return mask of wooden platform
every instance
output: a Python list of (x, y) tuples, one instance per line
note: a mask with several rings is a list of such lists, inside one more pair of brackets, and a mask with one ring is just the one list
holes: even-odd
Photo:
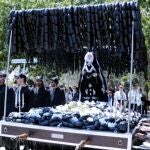
[(49, 127), (34, 125), (30, 125), (18, 123), (13, 123), (2, 121), (0, 123), (0, 132), (1, 136), (15, 138), (19, 135), (24, 133), (28, 133), (29, 135), (28, 139), (26, 140), (41, 142), (58, 144), (65, 145), (75, 146), (81, 142), (83, 140), (84, 140), (88, 139), (89, 141), (84, 147), (90, 148), (101, 149), (105, 149), (114, 150), (112, 149), (121, 150), (131, 150), (132, 134), (124, 133), (124, 134), (108, 132), (98, 131), (93, 131), (81, 130), (66, 128)]

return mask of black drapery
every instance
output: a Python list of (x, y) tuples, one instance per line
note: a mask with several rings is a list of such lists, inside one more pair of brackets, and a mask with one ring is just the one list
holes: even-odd
[(51, 64), (55, 61), (58, 67), (62, 67), (64, 66), (70, 68), (74, 63), (79, 67), (79, 58), (82, 64), (82, 59), (85, 53), (90, 50), (94, 49), (100, 63), (103, 69), (108, 70), (109, 73), (113, 72), (117, 75), (126, 71), (130, 70), (130, 54), (131, 48), (132, 26), (132, 21), (136, 22), (135, 23), (134, 50), (134, 66), (137, 71), (142, 71), (146, 72), (147, 66), (147, 54), (144, 42), (144, 39), (141, 26), (141, 19), (139, 5), (135, 2), (123, 2), (125, 3), (106, 4), (83, 6), (61, 8), (24, 10), (16, 10), (11, 12), (9, 20), (8, 35), (8, 40), (9, 42), (10, 33), (11, 29), (13, 31), (12, 38), (12, 52), (17, 54), (21, 53), (25, 53), (31, 57), (35, 55), (39, 58), (39, 62)]

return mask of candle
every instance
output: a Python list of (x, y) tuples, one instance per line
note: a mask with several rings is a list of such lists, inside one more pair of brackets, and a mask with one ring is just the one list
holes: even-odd
[(21, 102), (21, 98), (20, 100), (21, 96), (20, 98), (21, 91), (21, 87), (19, 87), (19, 101), (18, 99), (19, 105), (19, 112), (21, 112), (21, 103), (20, 105)]
[(22, 93), (22, 104), (21, 108), (24, 108), (24, 93)]
[(19, 107), (18, 106), (18, 90), (16, 90), (15, 93), (15, 108)]

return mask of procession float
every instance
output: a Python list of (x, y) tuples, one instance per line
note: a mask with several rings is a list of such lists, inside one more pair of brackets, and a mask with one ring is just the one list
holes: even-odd
[[(147, 57), (141, 25), (141, 21), (140, 10), (137, 2), (124, 2), (122, 3), (78, 6), (73, 6), (62, 8), (50, 8), (26, 10), (14, 10), (10, 13), (8, 31), (8, 40), (9, 46), (7, 70), (7, 77), (9, 73), (10, 60), (14, 54), (26, 54), (29, 61), (32, 62), (35, 56), (38, 60), (38, 64), (47, 64), (51, 65), (55, 62), (58, 70), (69, 69), (73, 71), (77, 69), (81, 72), (80, 77), (79, 86), (80, 94), (79, 101), (58, 106), (54, 108), (50, 107), (38, 108), (31, 108), (29, 112), (20, 112), (23, 104), (21, 100), (19, 104), (19, 112), (12, 112), (6, 118), (7, 100), (7, 91), (6, 89), (5, 98), (4, 119), (0, 123), (0, 128), (1, 142), (14, 147), (16, 143), (22, 143), (25, 145), (29, 145), (35, 149), (41, 148), (41, 143), (50, 147), (52, 144), (70, 147), (77, 149), (83, 148), (96, 149), (111, 149), (130, 150), (132, 147), (132, 136), (135, 135), (135, 128), (138, 124), (141, 118), (141, 114), (130, 109), (130, 101), (127, 108), (118, 108), (106, 105), (107, 99), (106, 93), (107, 87), (104, 75), (102, 70), (105, 69), (109, 73), (114, 72), (116, 76), (126, 71), (130, 72), (130, 90), (132, 85), (133, 67), (138, 72), (143, 71), (146, 75)], [(6, 85), (9, 83), (7, 79)]]

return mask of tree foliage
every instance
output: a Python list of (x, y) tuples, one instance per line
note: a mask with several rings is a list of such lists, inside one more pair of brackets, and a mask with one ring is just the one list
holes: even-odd
[[(7, 56), (7, 52), (8, 48), (6, 44), (6, 43), (7, 23), (9, 14), (12, 9), (24, 9), (43, 8), (61, 7), (73, 5), (77, 6), (77, 5), (96, 4), (105, 3), (122, 2), (122, 0), (1, 0), (0, 3), (0, 69), (3, 68), (5, 68), (6, 64)], [(145, 41), (148, 54), (148, 61), (150, 58), (150, 29), (149, 31), (150, 25), (150, 1), (148, 0), (139, 0), (139, 4), (140, 4), (142, 18), (143, 32), (145, 37)], [(150, 69), (149, 67), (149, 73), (147, 74), (150, 74)], [(126, 1), (131, 1), (129, 0), (123, 0)]]
[(141, 8), (141, 13), (142, 19), (143, 31), (145, 38), (145, 42), (147, 50), (148, 58), (148, 79), (150, 82), (150, 75), (149, 77), (150, 71), (150, 1), (148, 0), (141, 0), (139, 1)]

